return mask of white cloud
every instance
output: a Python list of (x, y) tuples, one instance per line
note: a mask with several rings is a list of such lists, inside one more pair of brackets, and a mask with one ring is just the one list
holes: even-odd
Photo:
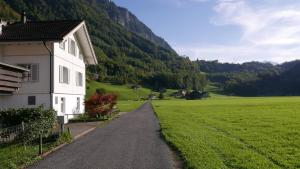
[(279, 6), (263, 6), (263, 0), (258, 4), (251, 3), (251, 0), (218, 0), (214, 9), (216, 15), (211, 20), (212, 24), (218, 27), (230, 25), (231, 26), (236, 26), (240, 28), (242, 32), (242, 36), (240, 38), (240, 42), (235, 45), (207, 45), (199, 47), (177, 47), (178, 53), (189, 54), (194, 58), (199, 57), (204, 57), (207, 59), (218, 59), (222, 61), (235, 62), (251, 61), (252, 60), (264, 61), (268, 60), (270, 61), (281, 62), (296, 59), (300, 59), (300, 33), (300, 3), (295, 3), (291, 5)]
[(296, 59), (300, 59), (300, 48), (294, 48), (290, 50), (283, 49), (279, 48), (268, 48), (256, 46), (242, 45), (234, 45), (230, 46), (226, 45), (197, 45), (193, 46), (174, 46), (175, 50), (181, 54), (189, 55), (192, 60), (200, 59), (209, 60), (218, 60), (222, 62), (239, 63), (253, 61), (262, 61), (260, 62), (270, 61), (280, 63), (287, 61), (291, 61)]

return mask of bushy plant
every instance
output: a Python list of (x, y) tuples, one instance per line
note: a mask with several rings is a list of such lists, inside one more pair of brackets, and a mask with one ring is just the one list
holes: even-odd
[(164, 93), (161, 92), (159, 95), (159, 99), (161, 100), (165, 98)]
[(29, 142), (33, 140), (38, 138), (39, 136), (48, 137), (51, 132), (56, 122), (56, 113), (54, 110), (50, 109), (44, 109), (41, 105), (40, 107), (34, 108), (9, 109), (3, 110), (0, 111), (0, 123), (4, 126), (2, 127), (7, 127), (19, 125), (23, 122), (25, 123), (24, 126), (24, 130), (19, 137), (23, 139), (27, 142)]
[(88, 114), (90, 117), (98, 118), (109, 115), (112, 111), (114, 107), (117, 103), (117, 95), (113, 94), (106, 94), (96, 93), (89, 99), (85, 102), (85, 106)]
[(32, 123), (41, 120), (54, 122), (56, 119), (56, 113), (54, 110), (46, 109), (42, 106), (35, 108), (30, 108), (10, 109), (6, 109), (0, 110), (0, 123), (5, 127), (7, 127), (21, 124), (22, 122), (27, 123)]

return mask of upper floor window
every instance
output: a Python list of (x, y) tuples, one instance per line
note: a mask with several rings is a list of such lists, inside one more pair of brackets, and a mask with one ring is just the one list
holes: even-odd
[(83, 74), (79, 72), (76, 72), (76, 86), (83, 86)]
[(74, 40), (70, 39), (69, 40), (69, 48), (68, 49), (70, 50), (68, 50), (70, 54), (74, 55), (75, 57), (76, 55), (76, 44)]
[(70, 71), (67, 67), (61, 66), (59, 66), (59, 82), (62, 83), (69, 84)]
[(37, 82), (39, 79), (39, 65), (37, 64), (18, 64), (18, 66), (23, 67), (29, 70), (30, 70), (24, 78), (24, 81), (27, 82)]
[(66, 40), (63, 41), (59, 43), (59, 47), (64, 50), (65, 50), (66, 46)]

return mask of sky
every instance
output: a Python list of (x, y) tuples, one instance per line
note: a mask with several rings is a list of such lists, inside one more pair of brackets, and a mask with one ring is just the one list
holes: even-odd
[(218, 60), (222, 62), (239, 63), (251, 61), (271, 62), (278, 63), (300, 59), (300, 0), (112, 0), (118, 5), (127, 8), (152, 30), (154, 33), (163, 38), (181, 55), (185, 55), (189, 57), (193, 60)]

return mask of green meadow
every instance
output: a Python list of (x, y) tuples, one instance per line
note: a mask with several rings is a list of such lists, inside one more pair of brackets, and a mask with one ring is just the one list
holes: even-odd
[(293, 169), (300, 168), (300, 97), (263, 97), (251, 98), (231, 97), (219, 96), (217, 95), (209, 99), (197, 101), (175, 100), (157, 101), (153, 101), (154, 108), (159, 118), (164, 136), (172, 144), (176, 147), (184, 159), (186, 168), (205, 169), (223, 169), (227, 168), (242, 169), (267, 169), (286, 168)]

